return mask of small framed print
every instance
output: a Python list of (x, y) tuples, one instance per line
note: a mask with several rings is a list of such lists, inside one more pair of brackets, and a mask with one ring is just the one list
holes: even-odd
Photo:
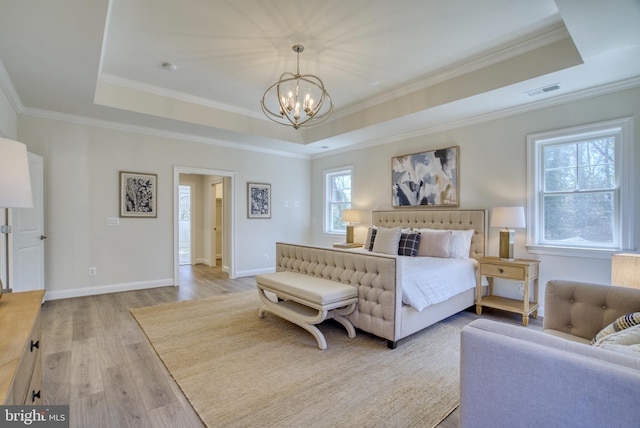
[(271, 218), (271, 185), (263, 183), (251, 183), (247, 183), (248, 207), (247, 205), (248, 213), (248, 218)]
[(120, 171), (120, 217), (132, 217), (153, 218), (157, 218), (157, 175), (153, 174), (129, 172)]

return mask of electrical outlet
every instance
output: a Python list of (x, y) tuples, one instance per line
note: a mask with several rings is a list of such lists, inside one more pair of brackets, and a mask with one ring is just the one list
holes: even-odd
[(90, 267), (89, 270), (89, 274), (90, 276), (94, 276), (97, 275), (97, 271), (96, 267)]
[(118, 226), (119, 224), (119, 218), (107, 218), (106, 224), (108, 225), (106, 226)]

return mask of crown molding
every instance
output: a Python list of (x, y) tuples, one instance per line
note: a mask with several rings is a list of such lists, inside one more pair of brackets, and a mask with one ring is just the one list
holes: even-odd
[(17, 113), (24, 110), (25, 108), (20, 98), (6, 69), (0, 60), (0, 88), (2, 88), (6, 95), (10, 103), (16, 112)]
[(567, 29), (563, 26), (555, 27), (528, 39), (505, 46), (457, 64), (442, 70), (436, 71), (425, 78), (397, 89), (387, 91), (383, 94), (369, 99), (363, 102), (344, 107), (335, 111), (332, 120), (350, 115), (363, 110), (424, 89), (432, 86), (501, 62), (570, 37)]
[(59, 121), (81, 125), (98, 127), (112, 130), (135, 133), (163, 138), (178, 140), (210, 145), (238, 150), (276, 155), (286, 157), (304, 159), (310, 159), (310, 155), (293, 153), (240, 143), (232, 143), (220, 140), (191, 134), (168, 131), (160, 129), (103, 120), (81, 116), (38, 109), (24, 108), (18, 114), (26, 116)]
[(611, 83), (550, 98), (466, 118), (414, 130), (404, 133), (352, 145), (346, 147), (312, 155), (310, 159), (317, 159), (367, 148), (373, 147), (405, 140), (487, 122), (520, 114), (552, 107), (595, 97), (640, 87), (640, 76), (629, 79)]
[(189, 103), (240, 115), (252, 117), (260, 120), (265, 119), (264, 115), (258, 113), (250, 110), (241, 108), (227, 104), (218, 102), (202, 97), (182, 92), (172, 90), (136, 81), (105, 73), (101, 73), (97, 81), (109, 84), (154, 95), (177, 100), (178, 101)]

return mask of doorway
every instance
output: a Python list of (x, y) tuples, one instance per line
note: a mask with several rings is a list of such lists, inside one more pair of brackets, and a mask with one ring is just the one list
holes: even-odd
[[(202, 264), (210, 266), (220, 265), (223, 271), (227, 273), (230, 279), (235, 279), (235, 254), (234, 211), (233, 194), (235, 174), (234, 172), (175, 166), (174, 174), (174, 284), (179, 284), (180, 267), (186, 260), (187, 236), (189, 236), (189, 265)], [(188, 205), (185, 186), (189, 188)], [(181, 224), (181, 220), (189, 224)], [(189, 234), (185, 233), (188, 227)]]
[(192, 233), (193, 229), (191, 225), (192, 213), (192, 185), (181, 185), (179, 187), (179, 204), (178, 219), (179, 241), (179, 265), (192, 265)]

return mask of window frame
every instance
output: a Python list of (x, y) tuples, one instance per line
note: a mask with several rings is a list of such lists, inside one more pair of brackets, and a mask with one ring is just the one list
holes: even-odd
[(331, 208), (334, 203), (331, 198), (332, 196), (332, 191), (333, 177), (341, 175), (350, 175), (351, 179), (351, 194), (349, 202), (349, 209), (352, 208), (353, 196), (354, 179), (353, 166), (344, 166), (346, 167), (341, 167), (323, 171), (324, 179), (324, 205), (323, 232), (328, 235), (344, 235), (347, 230), (333, 230), (331, 222)]
[[(607, 258), (617, 252), (635, 249), (634, 222), (634, 210), (632, 190), (633, 182), (633, 119), (630, 117), (569, 128), (527, 135), (528, 201), (528, 211), (529, 225), (527, 233), (527, 248), (529, 253), (591, 258)], [(614, 207), (614, 247), (595, 246), (565, 246), (545, 242), (542, 236), (543, 204), (541, 199), (545, 195), (543, 188), (544, 165), (541, 150), (546, 146), (582, 141), (606, 135), (616, 135), (615, 157), (615, 177), (614, 193), (617, 200)]]

